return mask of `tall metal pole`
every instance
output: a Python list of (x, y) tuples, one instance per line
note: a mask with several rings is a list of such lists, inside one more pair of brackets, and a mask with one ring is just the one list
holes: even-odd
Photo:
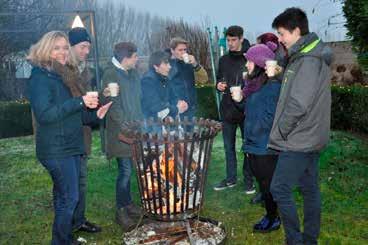
[[(91, 28), (91, 32), (93, 45), (95, 64), (95, 68), (97, 91), (101, 91), (102, 86), (100, 78), (99, 67), (98, 45), (97, 41), (97, 37), (95, 27), (95, 13), (96, 12), (92, 11), (88, 14), (90, 15)], [(105, 130), (104, 132), (105, 125), (104, 120), (100, 125), (100, 129), (99, 127), (100, 133), (101, 146), (101, 150), (104, 154), (105, 150)]]
[(211, 62), (212, 72), (213, 81), (215, 89), (215, 94), (217, 110), (219, 119), (221, 119), (221, 117), (219, 107), (220, 96), (216, 88), (217, 81), (216, 76), (216, 70), (214, 56), (213, 48), (212, 35), (210, 28), (207, 28), (209, 44), (210, 52), (210, 58)]

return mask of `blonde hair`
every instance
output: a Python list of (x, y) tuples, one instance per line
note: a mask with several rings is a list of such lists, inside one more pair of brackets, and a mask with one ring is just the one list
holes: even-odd
[(64, 38), (68, 44), (68, 52), (69, 50), (67, 61), (66, 63), (73, 66), (77, 66), (77, 61), (71, 49), (67, 35), (61, 31), (50, 31), (42, 36), (42, 38), (38, 42), (31, 46), (27, 59), (34, 65), (41, 66), (49, 69), (53, 61), (50, 56), (55, 44), (56, 40), (60, 38)]

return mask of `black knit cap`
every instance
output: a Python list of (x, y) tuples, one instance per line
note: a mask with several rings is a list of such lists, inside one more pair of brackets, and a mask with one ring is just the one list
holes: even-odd
[(91, 43), (91, 39), (86, 29), (81, 27), (76, 27), (72, 29), (71, 29), (68, 34), (69, 38), (70, 45), (73, 46), (79, 43), (86, 41), (90, 43)]

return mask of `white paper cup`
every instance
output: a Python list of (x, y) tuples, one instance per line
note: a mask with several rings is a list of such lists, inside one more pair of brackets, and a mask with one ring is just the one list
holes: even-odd
[(189, 54), (188, 53), (184, 53), (182, 56), (183, 60), (185, 63), (189, 63), (190, 62), (189, 58)]
[(242, 93), (241, 86), (232, 86), (231, 88), (230, 86), (230, 91), (233, 95), (233, 99), (238, 102), (240, 102), (242, 99)]
[(109, 82), (108, 87), (110, 91), (110, 95), (111, 97), (115, 97), (118, 96), (119, 91), (119, 87), (117, 83), (110, 83)]
[(265, 62), (266, 66), (266, 72), (269, 77), (271, 77), (275, 76), (275, 73), (277, 65), (277, 61), (275, 60), (268, 60)]
[(86, 95), (96, 97), (98, 97), (98, 92), (96, 91), (88, 91), (86, 94)]

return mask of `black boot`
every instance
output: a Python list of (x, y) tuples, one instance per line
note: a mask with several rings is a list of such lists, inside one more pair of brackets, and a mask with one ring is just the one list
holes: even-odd
[(118, 209), (116, 212), (115, 220), (117, 224), (119, 224), (123, 230), (125, 232), (133, 230), (136, 226), (137, 225), (137, 221), (136, 221), (129, 215), (126, 207), (125, 207)]
[(125, 207), (127, 210), (128, 215), (134, 219), (140, 219), (143, 214), (144, 214), (141, 208), (137, 206), (133, 203), (132, 203)]

